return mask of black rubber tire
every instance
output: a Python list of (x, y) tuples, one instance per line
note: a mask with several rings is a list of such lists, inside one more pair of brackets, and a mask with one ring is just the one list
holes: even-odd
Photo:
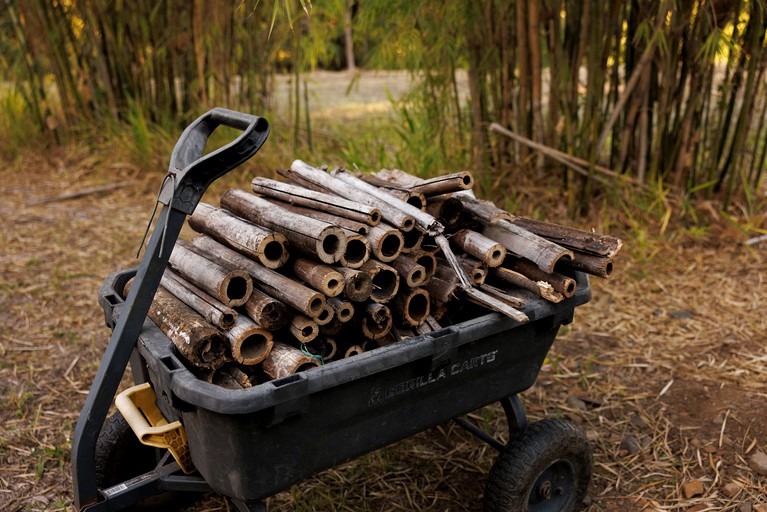
[(487, 512), (571, 512), (579, 510), (586, 495), (591, 476), (593, 463), (590, 445), (584, 434), (572, 423), (557, 419), (545, 419), (530, 425), (500, 453), (491, 469), (486, 486), (483, 510)]

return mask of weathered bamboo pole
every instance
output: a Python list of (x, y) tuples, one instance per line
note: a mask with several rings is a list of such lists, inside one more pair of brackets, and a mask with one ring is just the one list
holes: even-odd
[[(158, 288), (148, 312), (149, 317), (173, 343), (181, 355), (194, 366), (206, 369), (214, 369), (221, 365), (225, 358), (226, 339), (216, 328), (211, 325), (200, 315), (161, 286)], [(125, 286), (124, 293), (127, 297), (133, 282), (131, 279)]]
[(383, 218), (401, 230), (408, 231), (414, 227), (415, 223), (413, 217), (392, 206), (386, 202), (361, 192), (356, 188), (338, 179), (319, 169), (310, 166), (300, 160), (296, 160), (291, 165), (290, 171), (286, 173), (291, 179), (295, 176), (349, 200), (365, 204), (378, 209), (381, 213)]
[(369, 242), (365, 236), (360, 234), (345, 230), (347, 238), (347, 246), (339, 263), (343, 266), (355, 269), (360, 267), (370, 258), (371, 252), (371, 247)]
[(451, 300), (455, 299), (460, 289), (456, 281), (443, 279), (438, 277), (434, 277), (426, 283), (426, 288), (429, 294), (431, 301), (436, 304), (443, 304), (447, 303)]
[(556, 264), (560, 259), (568, 259), (573, 257), (573, 252), (565, 248), (536, 235), (507, 221), (498, 221), (497, 223), (486, 225), (482, 232), (485, 236), (500, 243), (510, 252), (518, 256), (526, 258), (534, 262), (541, 270), (552, 273)]
[(169, 264), (174, 271), (191, 283), (219, 300), (226, 306), (239, 306), (245, 303), (252, 292), (253, 284), (249, 275), (242, 270), (237, 269), (236, 265), (224, 265), (212, 260), (201, 253), (189, 243), (179, 239), (170, 256)]
[(443, 175), (427, 179), (422, 179), (404, 172), (398, 169), (389, 170), (385, 169), (369, 177), (360, 177), (370, 183), (375, 185), (387, 187), (396, 187), (412, 192), (422, 193), (426, 196), (432, 196), (445, 194), (459, 191), (472, 189), (474, 184), (474, 179), (472, 173), (466, 171)]
[(437, 264), (435, 255), (427, 251), (420, 250), (412, 252), (409, 256), (425, 269), (426, 275), (424, 281), (427, 281), (435, 275)]
[(224, 210), (216, 208), (206, 203), (200, 203), (188, 220), (190, 227), (200, 233), (206, 234), (235, 250), (255, 259), (268, 268), (276, 269), (280, 267), (287, 261), (289, 254), (285, 246), (287, 241), (284, 235), (270, 231), (264, 228), (250, 223)]
[[(471, 281), (474, 285), (479, 286), (483, 284), (487, 276), (488, 270), (485, 264), (469, 256), (463, 255), (456, 258), (460, 265)], [(438, 258), (435, 275), (442, 279), (451, 281), (460, 284), (460, 280), (455, 271), (444, 258)]]
[(404, 242), (403, 235), (399, 230), (383, 225), (379, 225), (371, 229), (366, 238), (369, 243), (371, 251), (376, 258), (383, 262), (390, 262), (397, 258), (401, 253)]
[(423, 240), (425, 235), (418, 227), (408, 232), (402, 233), (403, 238), (403, 242), (401, 250), (402, 254), (409, 254), (419, 249)]
[(317, 338), (319, 331), (319, 326), (315, 321), (308, 317), (298, 313), (294, 313), (290, 318), (288, 324), (288, 329), (295, 339), (302, 343), (308, 343)]
[(161, 282), (163, 287), (203, 317), (208, 322), (224, 330), (231, 328), (234, 324), (237, 317), (237, 313), (234, 309), (230, 308), (193, 285), (185, 281), (169, 269), (166, 269)]
[(232, 328), (222, 334), (228, 339), (233, 359), (239, 363), (246, 365), (253, 365), (262, 361), (268, 354), (272, 347), (272, 334), (245, 316), (240, 315)]
[(252, 180), (252, 188), (254, 192), (284, 202), (316, 210), (373, 226), (377, 225), (381, 220), (381, 212), (377, 208), (364, 204), (348, 200), (338, 196), (314, 191), (301, 187), (265, 178), (257, 177)]
[(288, 314), (286, 306), (281, 302), (273, 298), (254, 287), (252, 294), (246, 303), (242, 306), (247, 316), (267, 330), (272, 331), (279, 330), (287, 324), (288, 318)]
[(354, 308), (351, 302), (347, 301), (337, 298), (328, 298), (328, 303), (334, 310), (336, 319), (343, 323), (350, 321), (353, 317), (354, 313)]
[(277, 341), (275, 342), (271, 352), (261, 365), (263, 372), (271, 379), (277, 379), (314, 368), (320, 365), (318, 360), (305, 354), (300, 350), (293, 347), (285, 343)]
[(489, 201), (480, 200), (466, 192), (454, 194), (450, 196), (460, 201), (464, 212), (469, 213), (476, 218), (492, 224), (505, 220), (511, 222), (517, 218), (503, 209), (499, 208)]
[(343, 292), (344, 286), (344, 279), (342, 274), (327, 266), (305, 258), (296, 258), (291, 265), (291, 269), (294, 275), (311, 287), (329, 297), (334, 297), (339, 295)]
[(513, 223), (535, 234), (568, 248), (604, 257), (611, 258), (615, 257), (622, 247), (623, 243), (621, 239), (564, 226), (546, 222), (537, 221), (525, 218), (517, 217)]
[(256, 280), (261, 290), (271, 297), (279, 297), (280, 301), (312, 317), (320, 314), (325, 305), (325, 299), (323, 295), (300, 284), (295, 281), (261, 265), (234, 251), (222, 245), (211, 238), (204, 235), (198, 235), (191, 241), (194, 246), (206, 252), (211, 258), (215, 258), (243, 269)]
[(614, 269), (614, 260), (611, 258), (597, 256), (590, 254), (577, 251), (574, 251), (574, 259), (560, 262), (558, 268), (569, 268), (582, 271), (593, 275), (607, 279), (612, 276)]
[(413, 259), (406, 256), (402, 256), (391, 262), (391, 266), (395, 268), (408, 287), (415, 288), (422, 285), (426, 281), (427, 273), (425, 268)]
[(555, 290), (550, 283), (543, 281), (534, 281), (522, 274), (507, 268), (499, 267), (491, 269), (492, 275), (514, 286), (530, 291), (547, 300), (554, 303), (558, 303), (564, 300), (564, 296)]
[(447, 228), (452, 228), (460, 224), (465, 215), (463, 205), (461, 201), (455, 197), (449, 196), (440, 196), (431, 198), (427, 201), (426, 210), (428, 213), (436, 218)]
[(345, 285), (344, 290), (344, 296), (350, 300), (356, 302), (363, 302), (369, 298), (374, 289), (371, 276), (368, 272), (344, 267), (335, 267), (336, 270), (344, 276)]
[(549, 283), (554, 289), (557, 292), (568, 298), (572, 297), (576, 289), (576, 280), (556, 272), (552, 273), (547, 273), (542, 271), (533, 263), (527, 260), (507, 258), (505, 265), (512, 270), (520, 273), (535, 281), (543, 281)]
[(345, 229), (362, 235), (366, 235), (372, 226), (360, 222), (319, 211), (297, 206), (292, 204), (271, 199), (266, 199), (271, 203), (284, 208), (294, 213), (332, 224)]
[(335, 317), (335, 311), (332, 306), (326, 303), (322, 311), (318, 316), (313, 319), (319, 326), (322, 326), (331, 323)]
[(449, 238), (450, 241), (455, 247), (485, 263), (489, 267), (496, 267), (502, 264), (506, 256), (506, 249), (503, 245), (488, 238), (477, 232), (466, 229), (463, 229), (458, 231)]
[(239, 190), (232, 189), (226, 192), (221, 198), (221, 205), (234, 213), (255, 223), (282, 233), (288, 240), (293, 247), (320, 260), (325, 263), (334, 263), (340, 260), (346, 245), (346, 236), (341, 228), (325, 222), (299, 215), (255, 195)]
[(396, 315), (400, 319), (406, 324), (412, 326), (418, 326), (424, 323), (430, 312), (430, 298), (428, 292), (423, 288), (415, 288), (399, 294), (392, 300), (392, 306)]
[(365, 337), (372, 339), (381, 339), (392, 330), (393, 321), (390, 309), (385, 305), (377, 303), (372, 303), (365, 306), (361, 323), (362, 331)]
[(377, 260), (370, 260), (363, 265), (362, 270), (369, 274), (372, 282), (372, 291), (370, 295), (370, 299), (377, 303), (386, 302), (395, 296), (399, 288), (399, 275), (396, 269)]

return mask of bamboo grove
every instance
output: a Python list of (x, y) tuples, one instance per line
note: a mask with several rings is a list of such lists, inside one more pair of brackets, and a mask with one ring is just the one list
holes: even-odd
[[(92, 119), (142, 117), (164, 125), (181, 124), (212, 104), (263, 112), (271, 97), (273, 74), (340, 66), (344, 31), (353, 27), (358, 67), (410, 69), (418, 79), (418, 87), (397, 105), (402, 146), (391, 163), (418, 162), (414, 172), (426, 174), (448, 168), (471, 166), (480, 180), (515, 179), (523, 172), (537, 179), (560, 180), (574, 212), (587, 203), (595, 190), (624, 185), (719, 197), (727, 203), (733, 197), (749, 199), (759, 187), (767, 154), (767, 51), (767, 7), (764, 0), (508, 0), (446, 1), (372, 0), (315, 2), (176, 0), (131, 2), (99, 0), (7, 0), (0, 16), (0, 73), (23, 94), (28, 111), (43, 131), (56, 132)], [(512, 138), (487, 130), (494, 122), (518, 137)], [(290, 101), (300, 104), (298, 79)], [(296, 135), (301, 121), (297, 107), (293, 120)]]

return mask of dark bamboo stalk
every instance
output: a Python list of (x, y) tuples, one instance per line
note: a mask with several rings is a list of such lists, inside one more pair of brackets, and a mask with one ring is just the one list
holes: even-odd
[(432, 278), (435, 274), (437, 264), (435, 255), (431, 252), (427, 251), (419, 250), (411, 253), (409, 256), (420, 265), (423, 266), (426, 274), (424, 280), (425, 282)]
[(374, 289), (371, 276), (368, 272), (358, 270), (345, 267), (336, 267), (336, 270), (344, 276), (345, 285), (344, 290), (344, 296), (350, 300), (356, 302), (363, 302), (369, 298)]
[(558, 268), (569, 268), (582, 271), (603, 278), (610, 278), (614, 270), (614, 260), (611, 258), (596, 256), (591, 254), (574, 251), (574, 258), (571, 260), (563, 261), (558, 264)]
[(274, 331), (281, 329), (288, 323), (288, 314), (286, 306), (281, 302), (273, 298), (254, 287), (252, 294), (246, 303), (242, 306), (247, 316), (267, 330)]
[(568, 248), (610, 258), (615, 257), (622, 247), (623, 243), (620, 239), (570, 227), (518, 217), (512, 223), (535, 234)]
[(415, 288), (424, 284), (427, 276), (426, 270), (423, 266), (419, 264), (413, 259), (406, 256), (402, 256), (391, 262), (391, 266), (395, 268), (406, 285), (411, 288)]
[(438, 196), (428, 200), (426, 207), (426, 211), (431, 215), (438, 219), (445, 227), (452, 228), (458, 225), (462, 220), (465, 214), (462, 202), (458, 199), (452, 196)]
[(571, 298), (576, 289), (576, 284), (575, 280), (559, 273), (547, 273), (542, 271), (533, 263), (526, 260), (518, 259), (507, 259), (506, 266), (510, 269), (522, 274), (535, 281), (542, 281), (551, 285), (555, 291), (567, 298)]
[(328, 304), (334, 309), (335, 313), (335, 318), (339, 320), (341, 323), (345, 323), (349, 321), (353, 318), (354, 312), (354, 308), (351, 302), (347, 301), (337, 298), (328, 298)]
[(491, 269), (492, 275), (514, 286), (530, 291), (547, 300), (554, 303), (558, 303), (564, 300), (564, 296), (554, 290), (551, 284), (544, 281), (534, 281), (530, 279), (522, 274), (506, 268), (499, 267)]
[(332, 322), (335, 317), (335, 310), (331, 305), (326, 303), (323, 309), (320, 314), (316, 316), (313, 320), (320, 326), (326, 325)]
[(363, 334), (368, 338), (376, 340), (384, 337), (392, 330), (393, 322), (391, 312), (387, 306), (378, 303), (366, 304), (363, 314), (361, 325)]

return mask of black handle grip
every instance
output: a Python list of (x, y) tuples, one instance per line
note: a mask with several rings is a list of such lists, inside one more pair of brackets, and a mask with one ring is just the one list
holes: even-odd
[[(159, 197), (160, 202), (167, 205), (172, 204), (174, 209), (191, 214), (207, 188), (211, 183), (247, 160), (256, 153), (267, 139), (269, 132), (269, 122), (261, 117), (217, 107), (200, 116), (185, 129), (175, 146), (170, 158), (169, 173), (176, 179), (167, 180)], [(244, 131), (235, 140), (208, 154), (203, 155), (206, 144), (211, 134), (220, 124)]]

